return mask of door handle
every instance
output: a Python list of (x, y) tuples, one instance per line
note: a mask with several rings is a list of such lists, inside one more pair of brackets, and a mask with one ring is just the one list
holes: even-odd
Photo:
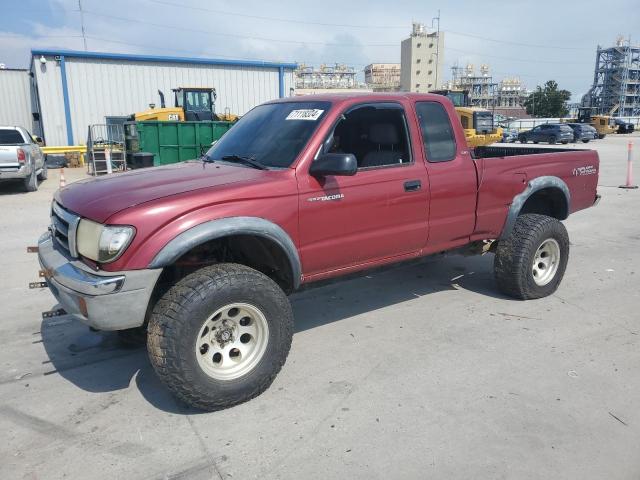
[(410, 180), (404, 182), (404, 190), (407, 192), (417, 191), (421, 189), (421, 181), (419, 180)]

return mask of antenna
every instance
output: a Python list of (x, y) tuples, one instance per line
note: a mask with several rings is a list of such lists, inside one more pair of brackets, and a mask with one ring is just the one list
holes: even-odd
[(84, 18), (84, 13), (82, 9), (82, 7), (81, 0), (78, 0), (78, 5), (80, 14), (81, 22), (81, 30), (83, 41), (84, 46), (84, 50), (87, 51), (87, 44), (85, 35)]

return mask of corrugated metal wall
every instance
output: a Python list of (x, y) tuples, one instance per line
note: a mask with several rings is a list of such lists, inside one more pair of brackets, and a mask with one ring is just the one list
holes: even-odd
[[(164, 91), (168, 107), (173, 104), (173, 88), (181, 86), (202, 87), (215, 87), (217, 92), (216, 111), (222, 113), (228, 108), (230, 112), (241, 115), (258, 104), (279, 97), (279, 73), (277, 68), (158, 62), (67, 57), (65, 62), (74, 144), (86, 143), (87, 129), (89, 124), (105, 123), (105, 116), (126, 116), (138, 111), (147, 109), (150, 103), (160, 104), (157, 89)], [(60, 70), (60, 63), (50, 57), (44, 66), (38, 61), (34, 62), (46, 140), (49, 145), (63, 145), (67, 142)], [(293, 85), (293, 71), (285, 70), (285, 96)]]
[(30, 89), (30, 79), (27, 70), (0, 69), (0, 125), (14, 125), (21, 126), (31, 131), (32, 127), (31, 102)]

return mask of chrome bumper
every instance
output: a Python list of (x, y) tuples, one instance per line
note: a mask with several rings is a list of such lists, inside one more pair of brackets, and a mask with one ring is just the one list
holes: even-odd
[(31, 173), (31, 164), (26, 164), (18, 168), (0, 168), (0, 180), (9, 179), (23, 179), (28, 177)]
[(151, 295), (162, 269), (131, 270), (120, 272), (101, 272), (93, 271), (81, 261), (68, 258), (55, 244), (49, 232), (40, 237), (38, 244), (39, 261), (44, 271), (48, 286), (52, 293), (66, 312), (81, 321), (97, 329), (104, 330), (118, 330), (137, 327), (143, 324)]

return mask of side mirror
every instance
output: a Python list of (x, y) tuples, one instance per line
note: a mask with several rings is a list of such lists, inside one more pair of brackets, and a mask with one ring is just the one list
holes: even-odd
[(43, 139), (41, 137), (37, 136), (34, 138), (35, 143), (39, 145), (39, 146), (43, 146)]
[(318, 177), (330, 175), (343, 176), (353, 176), (357, 171), (357, 161), (354, 155), (345, 153), (328, 153), (322, 155), (313, 162), (309, 171), (310, 175)]

